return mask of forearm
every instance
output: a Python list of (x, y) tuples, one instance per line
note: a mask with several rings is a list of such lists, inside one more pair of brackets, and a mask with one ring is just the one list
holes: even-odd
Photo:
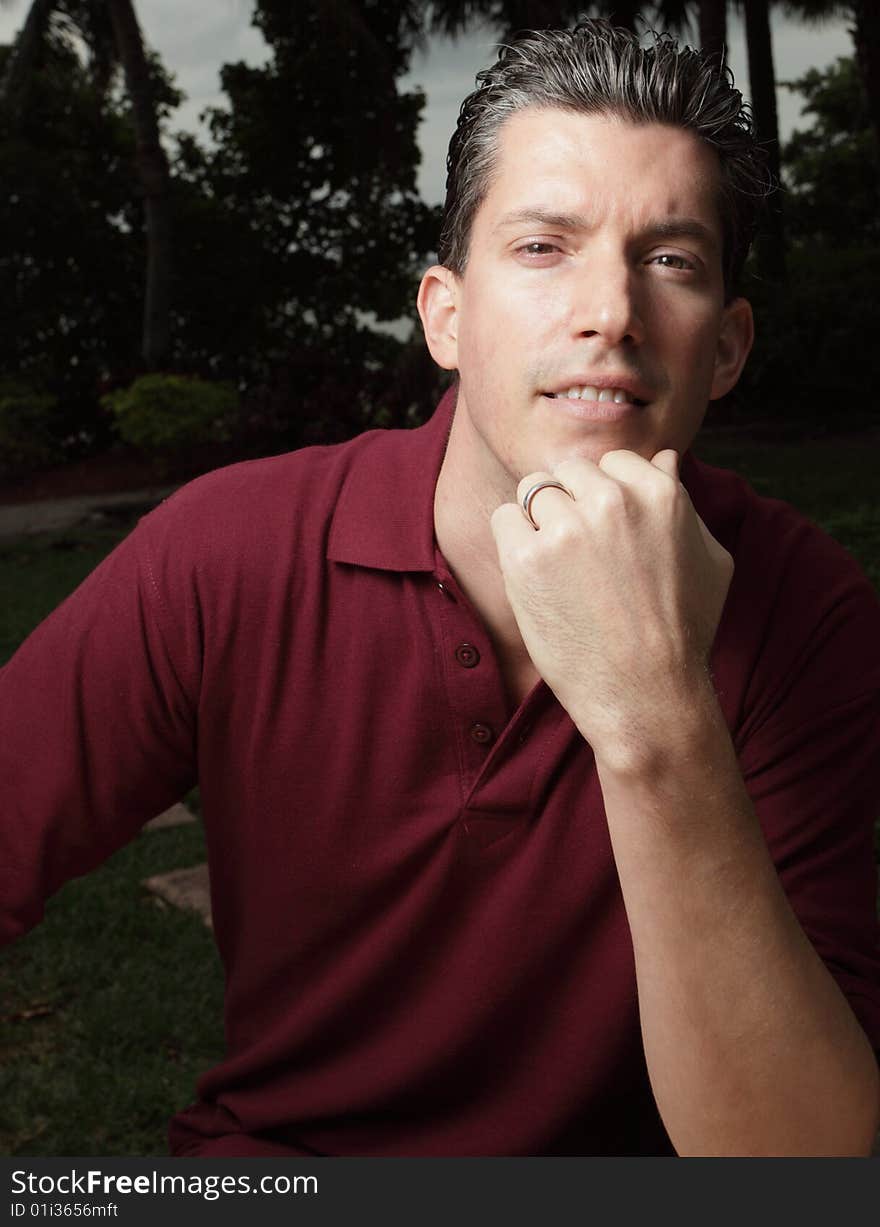
[(869, 1153), (878, 1122), (878, 1071), (869, 1043), (838, 987), (803, 932), (783, 892), (750, 801), (720, 709), (707, 679), (664, 710), (655, 728), (665, 731), (665, 748), (643, 727), (639, 753), (613, 766), (596, 753), (612, 844), (633, 939), (642, 1030), (648, 1068), (660, 1113), (678, 1153), (694, 1155), (848, 1155)]

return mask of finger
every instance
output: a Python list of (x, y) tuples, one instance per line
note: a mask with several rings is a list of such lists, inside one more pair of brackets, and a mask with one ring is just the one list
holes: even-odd
[(613, 479), (632, 485), (641, 485), (657, 476), (657, 470), (643, 457), (634, 451), (623, 449), (614, 449), (603, 454), (599, 462), (599, 467), (604, 474)]
[(677, 451), (673, 449), (664, 449), (654, 455), (651, 461), (652, 465), (660, 469), (676, 480), (679, 480), (679, 455)]
[(505, 503), (496, 508), (490, 518), (490, 525), (499, 555), (516, 546), (516, 543), (534, 538), (534, 530), (525, 517), (520, 506), (512, 503)]
[(586, 458), (579, 457), (567, 459), (553, 466), (553, 476), (564, 484), (577, 502), (592, 503), (603, 489), (614, 483), (614, 479), (604, 473), (596, 463)]
[[(536, 526), (540, 528), (541, 524), (551, 518), (570, 509), (573, 496), (553, 486), (539, 488), (528, 500), (528, 507)], [(561, 481), (567, 485), (562, 478), (542, 471), (537, 471), (523, 478), (517, 486), (517, 499), (523, 519), (531, 531), (534, 531), (525, 509), (524, 501), (541, 481)]]

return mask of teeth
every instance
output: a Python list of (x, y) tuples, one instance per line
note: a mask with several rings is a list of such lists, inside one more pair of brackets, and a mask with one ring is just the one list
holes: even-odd
[(593, 386), (588, 385), (581, 387), (571, 387), (567, 392), (556, 394), (571, 399), (581, 399), (596, 402), (612, 402), (617, 404), (632, 403), (633, 399), (629, 393), (619, 388), (604, 388), (600, 390)]

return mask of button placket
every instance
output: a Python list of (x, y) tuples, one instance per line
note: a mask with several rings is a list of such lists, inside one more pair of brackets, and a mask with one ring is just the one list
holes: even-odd
[(465, 642), (458, 645), (455, 650), (455, 658), (462, 667), (470, 669), (476, 667), (479, 663), (481, 658), (478, 650), (475, 645)]
[(461, 764), (463, 796), (469, 793), (497, 739), (497, 731), (507, 723), (506, 700), (502, 679), (490, 645), (484, 644), (485, 632), (475, 613), (457, 591), (452, 580), (441, 572), (433, 578), (438, 590), (435, 607), (440, 612), (440, 624), (444, 645), (444, 672)]

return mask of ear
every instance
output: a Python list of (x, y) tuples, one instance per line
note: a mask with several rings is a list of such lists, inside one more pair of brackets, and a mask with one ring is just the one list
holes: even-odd
[(718, 399), (731, 390), (737, 382), (754, 341), (754, 324), (751, 306), (744, 298), (736, 298), (724, 308), (716, 352), (710, 400)]
[(428, 269), (422, 278), (417, 299), (417, 305), (427, 345), (433, 359), (441, 368), (449, 370), (457, 369), (458, 363), (457, 313), (458, 283), (455, 274), (444, 266), (435, 265)]

